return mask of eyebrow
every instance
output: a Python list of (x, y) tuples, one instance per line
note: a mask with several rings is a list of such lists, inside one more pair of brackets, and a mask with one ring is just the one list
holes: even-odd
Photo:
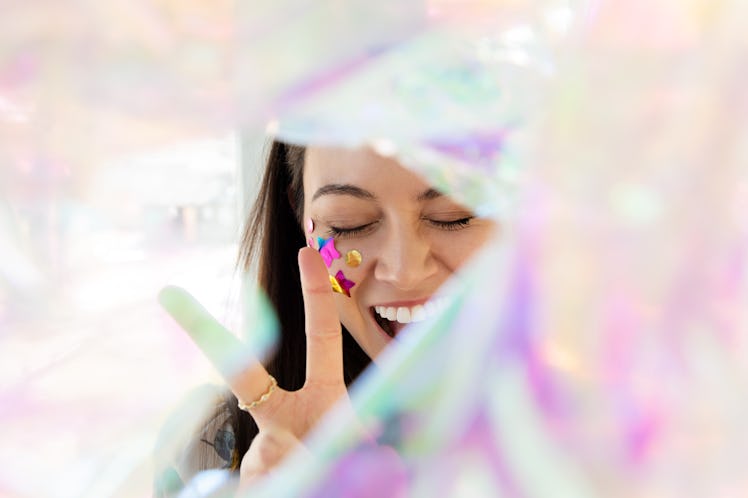
[(363, 199), (375, 199), (376, 197), (370, 192), (354, 185), (346, 184), (328, 184), (318, 189), (313, 195), (312, 200), (313, 201), (325, 195), (348, 195)]
[(441, 197), (445, 194), (433, 188), (429, 188), (429, 189), (420, 194), (417, 198), (418, 201), (425, 201), (430, 200)]
[[(312, 201), (326, 195), (349, 195), (357, 198), (369, 200), (376, 200), (376, 196), (370, 192), (354, 185), (348, 184), (328, 184), (318, 189), (313, 196)], [(434, 188), (430, 188), (417, 196), (416, 200), (420, 202), (442, 197), (444, 194)]]

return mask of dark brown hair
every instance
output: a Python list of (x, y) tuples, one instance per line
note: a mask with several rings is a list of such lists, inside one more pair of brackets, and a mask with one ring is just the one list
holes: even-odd
[[(274, 141), (271, 145), (262, 182), (254, 205), (248, 216), (240, 248), (239, 263), (243, 271), (249, 271), (256, 258), (259, 285), (263, 288), (276, 311), (280, 326), (280, 338), (275, 353), (265, 365), (270, 374), (276, 378), (280, 387), (287, 390), (296, 390), (302, 387), (305, 379), (306, 360), (305, 319), (297, 258), (298, 250), (306, 245), (306, 238), (301, 227), (304, 201), (303, 176), (305, 147)], [(238, 409), (235, 396), (230, 395), (227, 404), (230, 410), (236, 438), (236, 447), (240, 460), (246, 452), (258, 431), (257, 426), (249, 414)], [(345, 382), (348, 386), (366, 367), (371, 361), (343, 327), (343, 349)]]

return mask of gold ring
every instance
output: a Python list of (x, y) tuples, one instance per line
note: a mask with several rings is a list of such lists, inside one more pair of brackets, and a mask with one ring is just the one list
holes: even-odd
[(273, 392), (274, 392), (278, 385), (276, 380), (273, 376), (269, 375), (270, 381), (270, 385), (267, 391), (263, 394), (257, 399), (253, 401), (248, 404), (246, 404), (240, 400), (238, 400), (238, 408), (244, 411), (248, 411), (252, 409), (265, 402)]

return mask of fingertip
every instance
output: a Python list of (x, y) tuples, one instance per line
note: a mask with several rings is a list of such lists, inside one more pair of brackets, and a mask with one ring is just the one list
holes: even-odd
[(184, 301), (187, 294), (185, 290), (179, 287), (170, 285), (165, 287), (160, 290), (157, 296), (158, 303), (167, 311), (170, 312), (177, 310)]
[(308, 247), (304, 247), (299, 250), (298, 257), (298, 262), (302, 280), (306, 280), (315, 277), (319, 278), (322, 277), (326, 278), (327, 272), (321, 256), (315, 249)]
[(317, 250), (311, 247), (306, 246), (301, 248), (300, 247), (298, 254), (299, 261), (301, 262), (302, 258), (306, 259), (307, 258), (312, 257), (309, 255), (315, 254), (319, 254)]
[(157, 297), (158, 302), (163, 305), (165, 301), (168, 301), (169, 297), (169, 295), (172, 291), (173, 286), (166, 286), (159, 290)]

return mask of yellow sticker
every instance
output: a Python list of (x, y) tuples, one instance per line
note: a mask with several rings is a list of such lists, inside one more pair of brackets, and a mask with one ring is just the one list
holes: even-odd
[(345, 293), (339, 283), (335, 276), (329, 275), (329, 279), (332, 286), (333, 291), (337, 293), (344, 294), (346, 294)]
[(353, 267), (357, 267), (361, 264), (362, 260), (362, 256), (360, 252), (354, 249), (347, 252), (346, 255), (346, 262), (348, 266)]

